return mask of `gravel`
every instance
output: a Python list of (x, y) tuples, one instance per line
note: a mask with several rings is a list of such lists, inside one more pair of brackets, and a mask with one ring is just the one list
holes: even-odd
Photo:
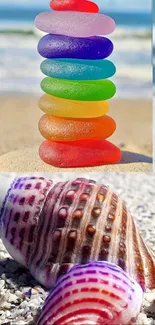
[[(86, 177), (92, 179), (109, 186), (123, 199), (135, 218), (139, 229), (144, 239), (152, 248), (155, 252), (155, 174), (151, 173), (69, 173), (46, 173), (42, 174), (40, 173), (18, 174), (12, 173), (11, 177), (30, 175), (37, 176), (44, 176), (52, 179), (56, 181), (61, 181), (73, 179), (77, 177)], [(42, 306), (48, 293), (31, 275), (28, 270), (27, 270), (13, 260), (6, 251), (0, 239), (0, 325), (35, 325)], [(147, 289), (144, 298), (142, 309), (137, 321), (135, 325), (155, 325), (155, 289), (151, 291)], [(0, 179), (8, 177), (9, 173), (0, 173)]]

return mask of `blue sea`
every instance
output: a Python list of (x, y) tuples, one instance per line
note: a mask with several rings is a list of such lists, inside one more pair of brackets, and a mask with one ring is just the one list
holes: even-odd
[[(41, 92), (39, 84), (43, 76), (39, 69), (42, 59), (37, 52), (37, 44), (42, 34), (34, 28), (33, 22), (36, 15), (41, 12), (49, 9), (23, 7), (22, 6), (10, 7), (0, 6), (0, 45), (1, 43), (0, 58), (1, 82), (0, 93), (31, 94), (37, 95)], [(110, 37), (114, 44), (114, 51), (109, 58), (114, 62), (117, 68), (117, 73), (112, 79), (115, 83), (117, 87), (117, 97), (126, 98), (151, 98), (152, 94), (151, 42), (151, 13), (148, 11), (143, 11), (141, 6), (135, 10), (128, 11), (122, 8), (119, 10), (113, 6), (113, 9), (105, 9), (104, 13), (109, 15), (115, 19), (117, 26), (116, 30)]]

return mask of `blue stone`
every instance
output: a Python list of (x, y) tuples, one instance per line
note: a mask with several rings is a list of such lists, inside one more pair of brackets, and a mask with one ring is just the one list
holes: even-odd
[(58, 78), (62, 79), (79, 80), (90, 80), (105, 79), (109, 78), (115, 74), (116, 70), (115, 66), (114, 65), (111, 61), (104, 59), (106, 60), (95, 60), (61, 59), (45, 59), (41, 64), (41, 71), (46, 75), (50, 77)]

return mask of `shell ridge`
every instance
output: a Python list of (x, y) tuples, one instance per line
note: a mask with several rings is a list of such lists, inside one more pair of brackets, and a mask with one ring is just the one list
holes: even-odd
[(33, 242), (33, 246), (31, 246), (31, 250), (28, 257), (27, 263), (28, 267), (32, 261), (32, 256), (34, 256), (34, 253), (37, 241), (38, 233), (39, 227), (40, 229), (41, 220), (45, 204), (46, 204), (46, 201), (47, 197), (53, 186), (53, 182), (51, 181), (52, 182), (50, 188), (49, 186), (48, 192), (45, 188), (43, 192), (44, 197), (38, 201), (38, 210), (36, 210), (35, 215), (38, 219), (38, 222), (35, 229), (34, 234)]
[(134, 274), (131, 276), (136, 279), (136, 280), (141, 286), (144, 290), (146, 287), (146, 285), (145, 280), (146, 280), (144, 275), (145, 271), (144, 266), (144, 261), (146, 258), (146, 256), (143, 260), (141, 253), (141, 245), (139, 240), (140, 236), (137, 231), (136, 225), (134, 220), (132, 218), (133, 229), (132, 236), (135, 249), (135, 253), (133, 254), (134, 256), (134, 261), (133, 259), (134, 265)]
[[(47, 253), (45, 256), (44, 252), (42, 252), (42, 256), (40, 258), (42, 261), (40, 265), (40, 267), (45, 264), (48, 260), (53, 249), (52, 242), (51, 238), (54, 231), (55, 231), (56, 227), (57, 218), (55, 218), (55, 209), (57, 209), (57, 205), (59, 208), (59, 203), (63, 194), (64, 187), (66, 186), (66, 183), (57, 183), (49, 195), (51, 197), (47, 199), (47, 207), (45, 207), (45, 209), (44, 213), (46, 216), (47, 217), (43, 220), (45, 228), (45, 230), (44, 232), (41, 227), (41, 230), (44, 236), (45, 233), (47, 237), (43, 236), (44, 244), (45, 245), (49, 245), (49, 247), (46, 251)], [(45, 220), (47, 221), (45, 224)], [(43, 261), (42, 259), (43, 257)]]
[[(60, 214), (61, 209), (64, 209), (64, 201), (66, 193), (70, 187), (71, 182), (67, 182), (63, 183), (59, 183), (61, 184), (59, 193), (54, 206), (52, 215), (53, 217), (52, 221), (53, 221), (53, 232), (52, 236), (54, 236), (54, 233), (60, 229), (61, 231), (61, 239), (58, 245), (57, 243), (56, 246), (58, 253), (57, 255), (54, 251), (54, 246), (52, 246), (52, 241), (46, 256), (42, 251), (44, 257), (43, 261), (40, 260), (41, 263), (38, 268), (37, 273), (39, 277), (41, 282), (44, 281), (43, 278), (46, 278), (46, 283), (48, 283), (47, 287), (50, 287), (55, 280), (59, 272), (60, 266), (60, 260), (62, 252), (61, 251), (60, 246), (59, 246), (63, 236), (62, 235), (62, 230), (65, 229), (65, 223), (67, 226), (68, 222), (68, 215), (66, 221), (64, 218), (64, 227), (60, 227), (57, 225), (58, 221), (58, 214)], [(50, 219), (49, 222), (49, 230), (51, 226), (51, 224)], [(72, 266), (72, 264), (70, 264), (70, 266), (68, 264), (67, 268)], [(59, 262), (58, 264), (56, 261), (57, 257)], [(49, 243), (50, 241), (50, 235), (48, 241)], [(55, 254), (55, 257), (50, 254)], [(65, 235), (64, 238), (65, 240)]]
[[(143, 268), (144, 269), (140, 269), (141, 276), (143, 279), (145, 285), (143, 288), (143, 289), (147, 287), (151, 288), (155, 288), (155, 257), (152, 250), (151, 250), (149, 246), (146, 246), (146, 245), (143, 240), (143, 239), (138, 231), (137, 226), (136, 228), (136, 223), (133, 221), (135, 224), (135, 228), (137, 236), (138, 245), (139, 251), (139, 253), (141, 257), (141, 261)], [(137, 281), (139, 282), (138, 278), (137, 276)]]
[(101, 207), (101, 213), (97, 221), (96, 226), (96, 234), (94, 239), (93, 248), (92, 246), (91, 260), (95, 260), (99, 259), (100, 261), (100, 256), (102, 241), (104, 229), (108, 214), (109, 202), (111, 199), (112, 193), (108, 187), (105, 199), (102, 204)]
[[(79, 231), (79, 239), (77, 243), (75, 254), (78, 258), (76, 256), (76, 262), (79, 263), (81, 262), (82, 256), (82, 252), (81, 248), (85, 246), (86, 242), (86, 229), (91, 219), (91, 212), (93, 208), (94, 204), (96, 200), (96, 196), (98, 187), (95, 183), (93, 187), (92, 186), (92, 191), (88, 201), (85, 207), (83, 216)], [(93, 246), (93, 242), (92, 245), (91, 250), (92, 252)]]
[[(37, 238), (35, 244), (35, 248), (32, 255), (31, 256), (29, 263), (30, 266), (32, 262), (34, 265), (38, 259), (39, 258), (43, 258), (42, 263), (43, 263), (45, 256), (46, 258), (45, 249), (47, 243), (48, 245), (48, 241), (46, 237), (44, 241), (44, 233), (47, 234), (45, 229), (46, 221), (49, 223), (51, 220), (51, 218), (47, 219), (48, 214), (49, 202), (49, 196), (54, 196), (54, 192), (56, 197), (57, 195), (57, 188), (59, 189), (58, 183), (57, 185), (54, 185), (49, 192), (44, 203), (41, 213), (39, 226), (37, 230)], [(44, 247), (44, 251), (42, 250), (42, 246)], [(48, 229), (49, 230), (50, 230), (49, 226)], [(50, 208), (51, 210), (51, 205)], [(45, 219), (44, 217), (45, 215)], [(53, 201), (52, 202), (53, 204)]]
[(130, 212), (127, 211), (127, 228), (126, 245), (126, 256), (127, 254), (126, 263), (126, 267), (128, 271), (129, 275), (134, 274), (134, 251), (133, 238), (132, 232), (133, 234), (133, 220), (131, 216)]
[[(32, 244), (28, 237), (30, 234), (30, 229), (29, 232), (27, 234), (27, 239), (25, 235), (24, 239), (25, 243), (27, 240), (27, 247), (25, 248), (26, 262), (27, 268), (29, 264), (29, 259), (31, 259), (31, 256), (35, 247), (35, 239), (37, 235), (38, 226), (42, 209), (46, 200), (46, 196), (50, 189), (53, 185), (53, 182), (49, 180), (49, 181), (46, 182), (46, 186), (44, 185), (43, 185), (41, 193), (39, 193), (38, 198), (40, 195), (40, 200), (39, 198), (36, 207), (35, 205), (35, 210), (33, 216), (33, 217), (35, 224), (33, 235), (33, 239)], [(36, 186), (35, 182), (37, 181), (37, 183), (40, 179), (39, 177), (31, 178), (32, 177), (28, 177), (23, 179), (24, 180), (29, 182), (30, 180), (32, 181), (31, 185), (34, 185), (34, 188), (33, 187), (32, 191), (35, 191), (35, 186)], [(45, 181), (47, 180), (43, 178), (42, 180)], [(33, 207), (32, 210), (33, 212)], [(26, 236), (26, 231), (25, 234)], [(33, 183), (34, 181), (34, 184)], [(19, 234), (18, 235), (19, 237)]]
[[(45, 210), (45, 214), (46, 218), (42, 219), (45, 224), (47, 221), (47, 227), (49, 239), (46, 235), (45, 237), (44, 234), (42, 227), (40, 229), (42, 233), (43, 239), (45, 245), (51, 245), (49, 246), (45, 246), (43, 247), (47, 247), (46, 253), (44, 250), (40, 249), (39, 248), (38, 242), (36, 242), (36, 245), (35, 250), (31, 259), (32, 261), (30, 264), (30, 269), (32, 274), (40, 279), (45, 278), (50, 275), (50, 269), (53, 276), (53, 266), (52, 264), (47, 266), (48, 260), (51, 253), (52, 248), (50, 238), (50, 231), (55, 228), (55, 225), (56, 221), (54, 217), (55, 209), (57, 209), (58, 206), (59, 208), (59, 202), (61, 199), (61, 195), (63, 191), (64, 185), (67, 183), (59, 183), (54, 186), (51, 190), (49, 194), (49, 197), (52, 193), (52, 200), (48, 200), (48, 204), (46, 204)], [(38, 241), (40, 241), (40, 236), (38, 236)], [(56, 202), (53, 201), (56, 199)], [(52, 213), (51, 215), (51, 211), (52, 209)], [(44, 215), (44, 210), (43, 213)], [(51, 221), (52, 218), (52, 223)]]
[(148, 254), (149, 255), (151, 256), (154, 263), (155, 265), (155, 253), (151, 247), (150, 246), (150, 245), (145, 243), (141, 235), (138, 234), (140, 238), (141, 244), (143, 246), (144, 252), (145, 250)]
[[(65, 226), (62, 230), (62, 235), (60, 243), (60, 249), (59, 247), (60, 252), (60, 256), (57, 256), (56, 263), (57, 263), (61, 264), (63, 261), (64, 255), (66, 251), (67, 243), (67, 238), (68, 233), (71, 229), (72, 215), (73, 211), (78, 203), (78, 200), (81, 193), (80, 194), (80, 190), (83, 188), (83, 184), (81, 183), (76, 193), (76, 196), (71, 204), (65, 205), (63, 203), (63, 206), (66, 206), (68, 209), (68, 214), (66, 222), (66, 228)], [(66, 189), (68, 191), (72, 188), (72, 184), (74, 184), (74, 182), (70, 181)], [(66, 190), (64, 193), (64, 199), (66, 196)]]
[[(123, 210), (122, 202), (123, 201), (119, 200), (116, 207), (115, 211), (112, 212), (112, 215), (114, 218), (112, 225), (111, 242), (110, 249), (109, 247), (108, 261), (118, 265), (120, 266), (119, 263), (119, 257), (116, 255), (118, 254), (113, 252), (118, 252), (119, 242), (120, 242), (121, 230), (120, 226), (122, 222), (122, 208)], [(108, 213), (110, 213), (110, 210), (111, 200), (108, 207), (109, 209)]]
[[(67, 223), (68, 228), (66, 234), (66, 239), (64, 235), (64, 240), (62, 244), (62, 251), (61, 248), (62, 253), (61, 258), (57, 260), (59, 260), (59, 262), (60, 266), (62, 262), (62, 269), (63, 267), (63, 263), (65, 263), (65, 259), (66, 257), (65, 252), (67, 255), (68, 236), (70, 231), (72, 232), (76, 231), (77, 232), (75, 238), (73, 247), (71, 249), (69, 260), (67, 267), (69, 270), (74, 264), (78, 263), (78, 261), (80, 254), (81, 245), (82, 241), (83, 241), (83, 236), (81, 236), (81, 230), (83, 226), (83, 222), (85, 219), (85, 215), (86, 215), (85, 211), (89, 208), (89, 205), (92, 200), (92, 193), (86, 193), (91, 191), (92, 189), (96, 187), (96, 185), (94, 181), (79, 178), (74, 182), (70, 184), (75, 185), (79, 184), (78, 185), (78, 189), (77, 189), (75, 198), (73, 204), (72, 208), (70, 211), (70, 216), (68, 220), (68, 225)], [(77, 219), (78, 222), (75, 222), (77, 218), (74, 218), (74, 214), (79, 211), (80, 214)], [(81, 242), (79, 245), (80, 240)], [(72, 186), (71, 189), (72, 191)]]
[[(76, 243), (74, 254), (75, 254), (75, 261), (77, 264), (82, 262), (83, 265), (82, 259), (83, 251), (83, 250), (86, 246), (87, 239), (86, 236), (86, 229), (91, 219), (91, 210), (93, 209), (96, 199), (96, 192), (98, 188), (99, 187), (95, 184), (91, 184), (90, 182), (89, 186), (91, 186), (90, 189), (89, 197), (87, 198), (85, 206), (84, 206), (82, 219), (78, 230), (78, 239)], [(84, 193), (87, 193), (87, 183), (86, 186), (84, 190)], [(90, 252), (89, 250), (88, 254), (88, 256)], [(89, 187), (88, 188), (89, 190)]]
[[(0, 229), (1, 229), (3, 222), (3, 218), (5, 213), (5, 209), (9, 198), (10, 193), (13, 187), (17, 180), (17, 178), (15, 178), (12, 182), (10, 187), (9, 188), (3, 201), (2, 205), (0, 209)], [(0, 232), (0, 239), (1, 237), (1, 230)]]
[[(81, 223), (81, 238), (82, 238), (86, 239), (83, 237), (85, 237), (86, 231), (87, 226), (90, 221), (91, 217), (91, 211), (93, 207), (96, 200), (96, 198), (98, 187), (96, 184), (94, 184), (89, 200), (87, 200), (87, 204), (85, 208), (85, 212), (83, 218), (83, 223)], [(81, 244), (83, 241), (82, 239), (82, 241)]]
[[(80, 240), (80, 230), (83, 224), (83, 221), (85, 217), (85, 210), (88, 205), (89, 205), (90, 201), (92, 198), (92, 196), (86, 200), (85, 201), (85, 196), (87, 196), (86, 192), (85, 194), (86, 189), (92, 181), (90, 180), (91, 181), (85, 180), (83, 183), (83, 179), (78, 178), (75, 182), (79, 182), (80, 186), (78, 190), (78, 192), (76, 192), (76, 196), (74, 202), (73, 210), (71, 214), (69, 225), (70, 229), (77, 231), (77, 237), (75, 243), (75, 245), (72, 252), (71, 262), (74, 264), (76, 264), (80, 253), (81, 244), (77, 244)], [(83, 211), (83, 215), (79, 224), (75, 222), (74, 223), (73, 216), (74, 212), (76, 212), (77, 211)], [(84, 198), (84, 201), (82, 201), (82, 198)], [(94, 183), (93, 186), (94, 188)]]

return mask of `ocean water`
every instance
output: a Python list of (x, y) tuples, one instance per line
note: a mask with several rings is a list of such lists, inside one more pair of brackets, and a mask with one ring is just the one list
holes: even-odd
[[(1, 7), (0, 14), (0, 41), (1, 45), (0, 56), (1, 85), (0, 93), (36, 94), (37, 95), (41, 93), (40, 86), (40, 82), (44, 76), (42, 74), (39, 69), (42, 59), (37, 52), (37, 44), (42, 34), (36, 30), (33, 24), (34, 17), (44, 9), (28, 8), (24, 9), (21, 7), (10, 8)], [(133, 11), (127, 11), (119, 10), (106, 10), (104, 11), (116, 20), (117, 28), (113, 34), (109, 36), (114, 44), (114, 50), (112, 54), (109, 58), (114, 62), (117, 68), (117, 73), (112, 79), (115, 83), (117, 87), (117, 97), (126, 98), (151, 98), (152, 94), (152, 79), (151, 56), (151, 15), (148, 11), (143, 12)]]

